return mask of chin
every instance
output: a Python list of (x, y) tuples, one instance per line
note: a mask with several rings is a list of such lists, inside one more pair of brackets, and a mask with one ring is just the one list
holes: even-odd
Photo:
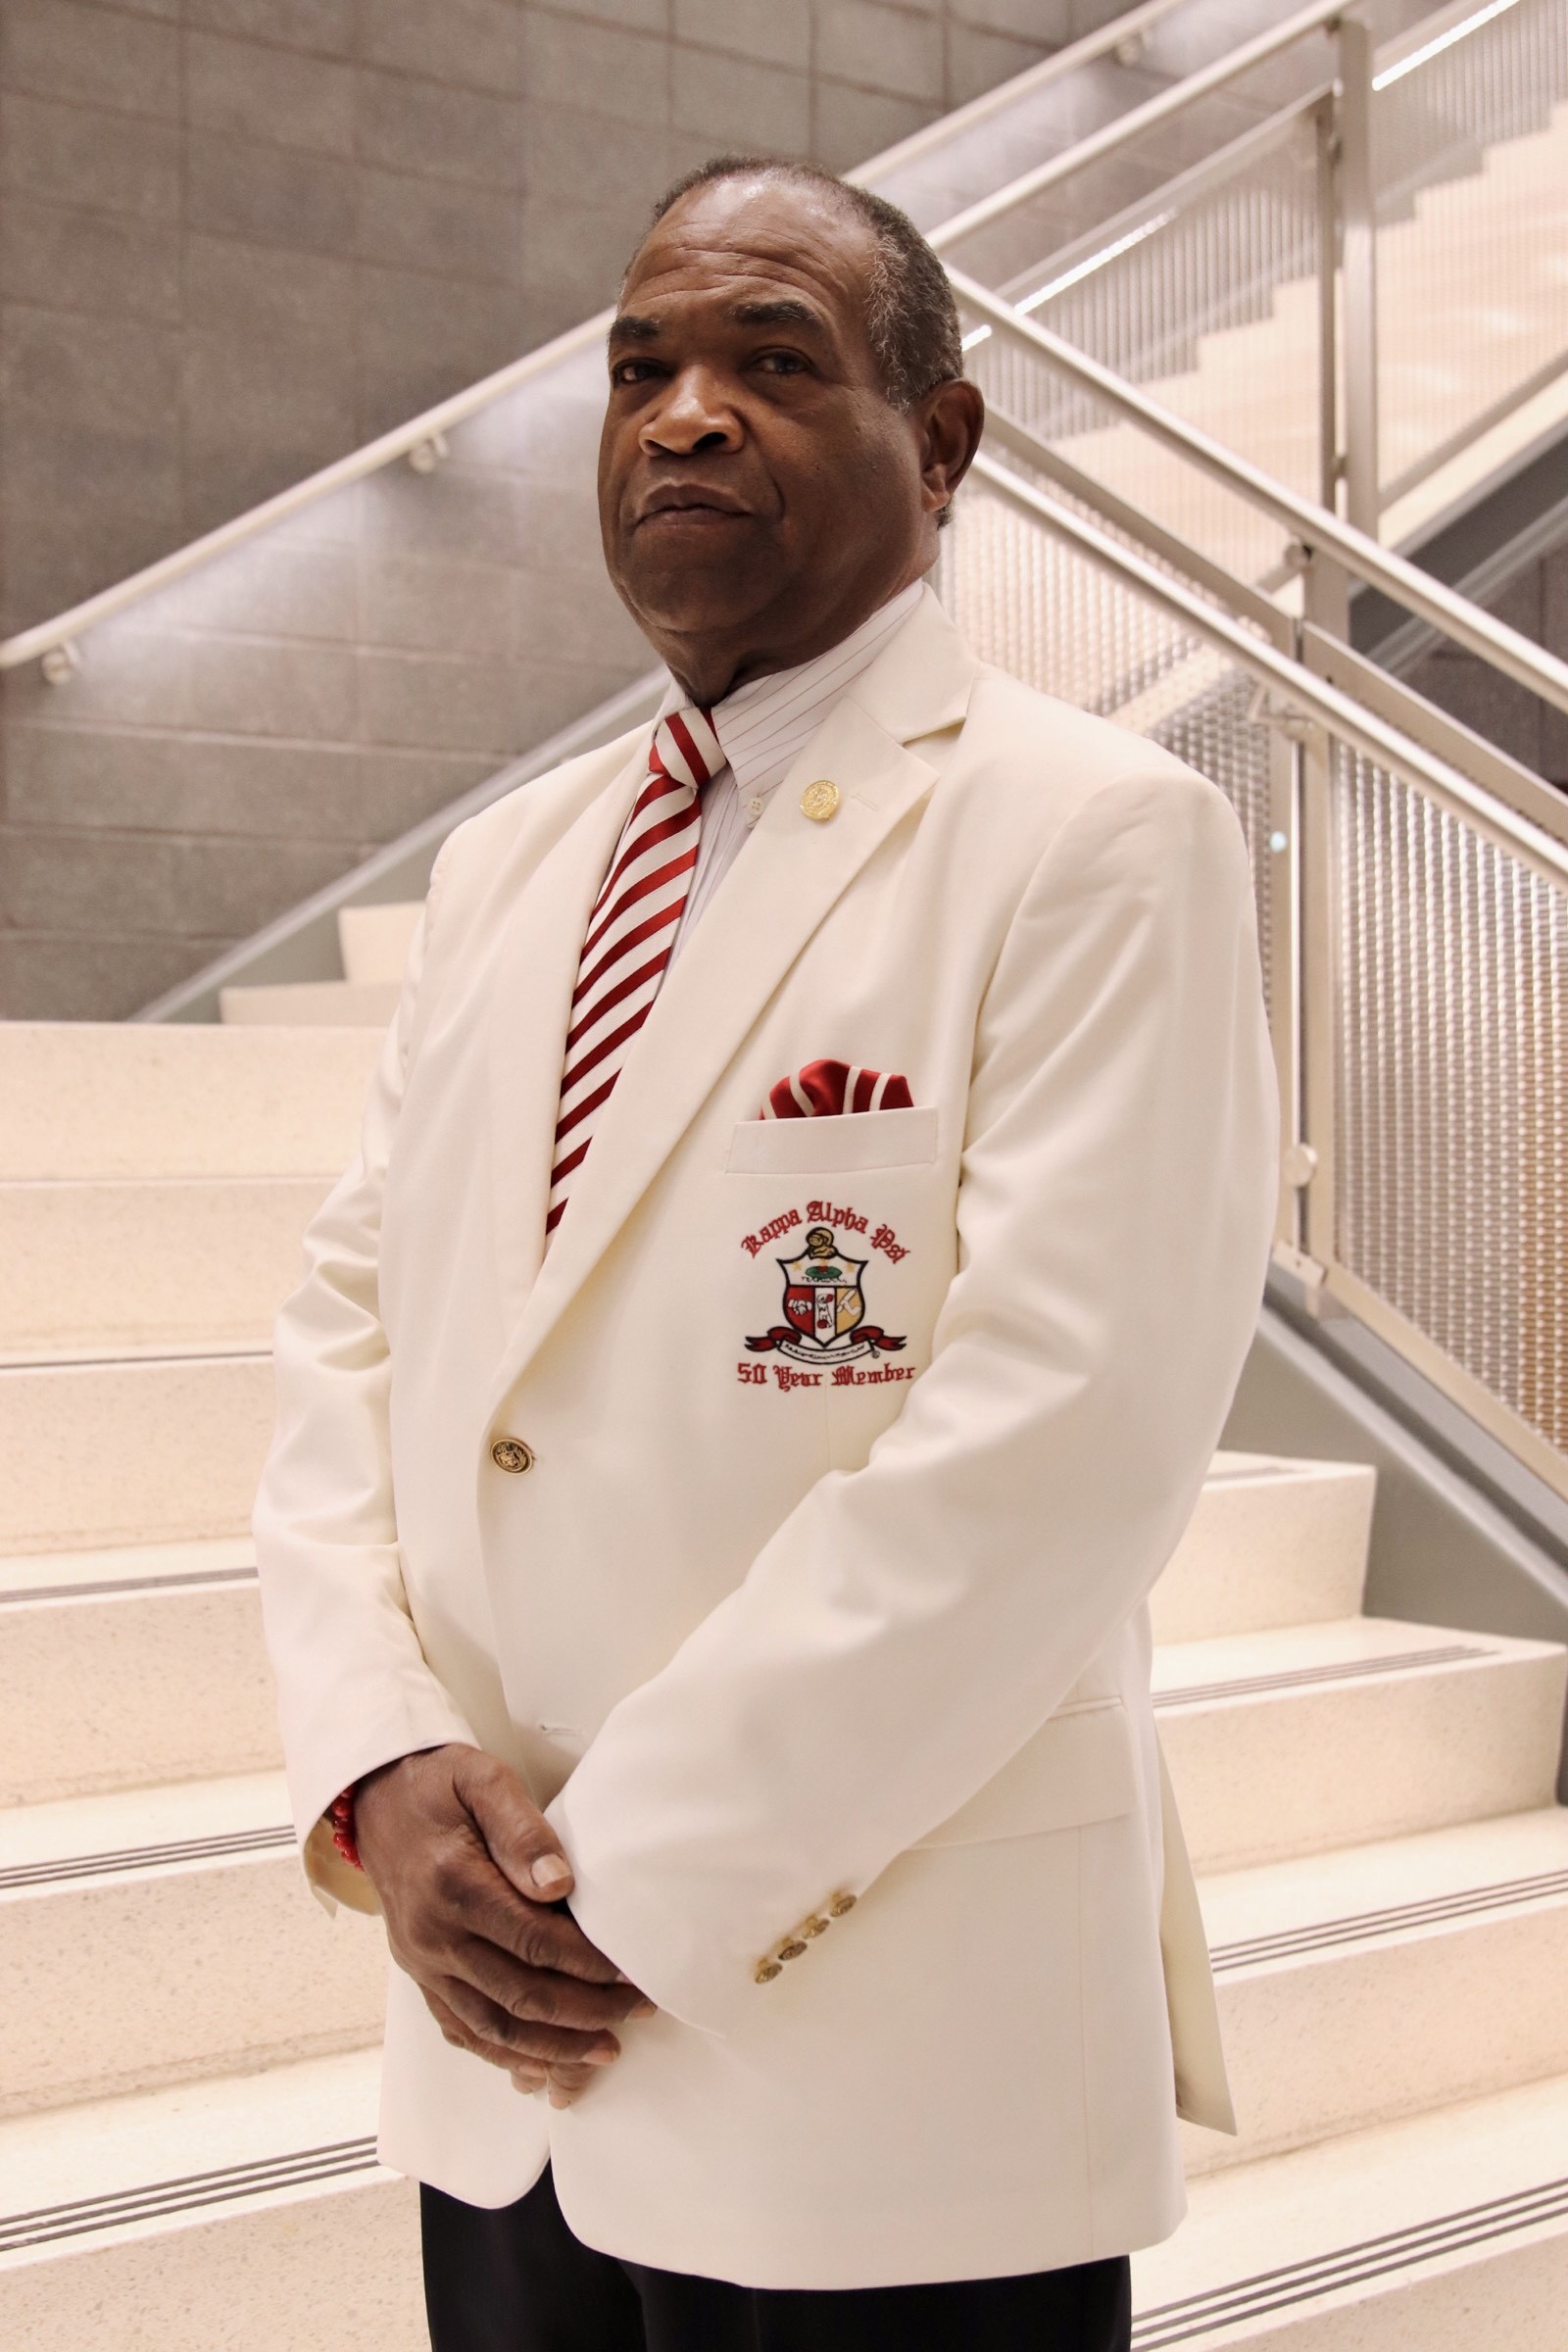
[(684, 561), (628, 564), (622, 576), (622, 590), (643, 626), (651, 633), (685, 638), (729, 631), (765, 608), (778, 595), (781, 585), (780, 568), (751, 562), (705, 563), (695, 560), (700, 552), (693, 550)]

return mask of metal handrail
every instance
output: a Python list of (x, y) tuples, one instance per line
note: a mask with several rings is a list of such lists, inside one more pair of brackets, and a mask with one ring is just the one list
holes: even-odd
[(68, 645), (85, 631), (322, 498), (428, 446), (438, 455), (445, 432), (548, 368), (602, 339), (611, 316), (608, 311), (570, 330), (278, 493), (271, 498), (85, 600), (49, 622), (38, 623), (0, 644), (0, 672)]
[[(613, 314), (608, 309), (229, 520), (52, 618), (0, 642), (0, 672), (66, 648), (89, 629), (318, 501), (427, 447), (439, 454), (442, 436), (535, 376), (604, 338)], [(1095, 30), (1010, 80), (892, 147), (845, 176), (865, 187), (960, 129), (1092, 64), (1147, 29), (1189, 0), (1144, 0), (1144, 5)]]
[(1305, 550), (1322, 549), (1368, 585), (1373, 586), (1561, 710), (1568, 712), (1568, 665), (1327, 509), (1298, 494), (1159, 404), (1072, 344), (1024, 316), (963, 272), (948, 271), (960, 304), (1004, 334), (1029, 348), (1062, 373), (1295, 534)]
[(928, 240), (939, 253), (1119, 149), (1313, 33), (1337, 26), (1349, 12), (1345, 0), (1313, 0), (1313, 4), (1107, 124), (967, 209), (930, 233)]
[(1115, 574), (1248, 671), (1260, 684), (1278, 690), (1291, 706), (1379, 764), (1413, 780), (1472, 827), (1568, 885), (1568, 803), (1561, 811), (1562, 838), (1535, 824), (1411, 738), (1144, 559), (983, 453), (975, 459), (971, 472), (993, 492), (1033, 520), (1073, 543), (1094, 564)]

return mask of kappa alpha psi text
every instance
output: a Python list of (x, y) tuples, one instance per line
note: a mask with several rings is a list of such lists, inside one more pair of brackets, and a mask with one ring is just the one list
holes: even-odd
[(881, 1357), (904, 1350), (906, 1340), (866, 1319), (865, 1276), (877, 1252), (893, 1265), (908, 1253), (890, 1226), (871, 1222), (852, 1207), (812, 1200), (802, 1208), (790, 1207), (743, 1238), (742, 1249), (755, 1260), (782, 1240), (787, 1252), (773, 1258), (782, 1276), (781, 1321), (745, 1341), (754, 1357), (773, 1353), (789, 1359), (788, 1364), (741, 1363), (739, 1378), (750, 1385), (766, 1386), (770, 1369), (779, 1389), (908, 1381), (916, 1367), (882, 1363)]

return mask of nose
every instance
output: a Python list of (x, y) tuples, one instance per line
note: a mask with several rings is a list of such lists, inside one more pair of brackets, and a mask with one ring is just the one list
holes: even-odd
[(639, 433), (639, 445), (646, 456), (686, 456), (737, 450), (741, 442), (740, 424), (712, 370), (691, 366), (670, 378), (662, 399), (643, 419)]

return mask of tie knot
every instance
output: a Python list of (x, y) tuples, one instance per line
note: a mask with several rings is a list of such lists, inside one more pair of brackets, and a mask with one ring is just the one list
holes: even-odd
[(687, 706), (658, 721), (653, 744), (653, 760), (672, 778), (700, 789), (726, 761), (709, 711), (697, 706)]

